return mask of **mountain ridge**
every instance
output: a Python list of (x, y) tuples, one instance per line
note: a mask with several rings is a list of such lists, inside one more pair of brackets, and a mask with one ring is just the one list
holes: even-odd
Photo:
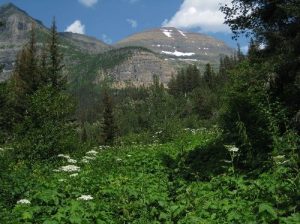
[[(224, 43), (206, 35), (185, 32), (174, 28), (166, 28), (162, 27), (134, 34), (124, 39), (113, 45), (109, 45), (96, 38), (85, 35), (67, 32), (60, 32), (59, 35), (61, 39), (61, 49), (65, 56), (64, 63), (66, 64), (64, 73), (68, 76), (70, 81), (74, 77), (82, 76), (79, 80), (86, 80), (86, 77), (90, 77), (88, 82), (97, 83), (103, 79), (103, 73), (107, 76), (113, 77), (120, 87), (129, 82), (139, 85), (151, 83), (153, 75), (158, 75), (161, 81), (166, 84), (179, 67), (187, 63), (197, 63), (202, 66), (206, 63), (217, 64), (221, 53), (230, 54), (230, 49)], [(0, 6), (0, 20), (4, 25), (0, 30), (0, 63), (5, 65), (4, 71), (0, 75), (0, 81), (5, 81), (10, 77), (17, 54), (28, 40), (31, 25), (34, 24), (37, 31), (37, 37), (38, 45), (42, 44), (50, 33), (49, 28), (45, 27), (42, 22), (31, 17), (28, 13), (11, 3)], [(224, 49), (220, 51), (216, 50), (210, 52), (206, 55), (194, 49), (202, 47), (213, 46), (214, 44), (222, 46)], [(133, 49), (128, 51), (126, 48)], [(133, 39), (137, 41), (130, 41)]]

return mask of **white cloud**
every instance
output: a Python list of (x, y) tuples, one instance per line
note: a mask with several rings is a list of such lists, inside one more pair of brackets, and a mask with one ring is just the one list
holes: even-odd
[(80, 3), (87, 7), (91, 7), (96, 4), (97, 4), (98, 0), (78, 0)]
[(85, 25), (82, 24), (80, 20), (75, 20), (71, 25), (67, 27), (65, 31), (68, 32), (76, 33), (81, 34), (85, 34)]
[(169, 20), (166, 19), (162, 24), (163, 26), (170, 27), (182, 28), (183, 29), (200, 28), (202, 32), (229, 32), (230, 30), (228, 26), (224, 24), (224, 14), (219, 11), (220, 6), (226, 4), (230, 4), (231, 0), (184, 0), (180, 8), (173, 17)]
[(132, 28), (136, 28), (138, 26), (138, 22), (136, 20), (132, 19), (128, 19), (130, 18), (126, 19), (126, 21), (130, 24)]
[(102, 34), (102, 39), (105, 43), (110, 44), (112, 43), (112, 39), (107, 36), (106, 34)]

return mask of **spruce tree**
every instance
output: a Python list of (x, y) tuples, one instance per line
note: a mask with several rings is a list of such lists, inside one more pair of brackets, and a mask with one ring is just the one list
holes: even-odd
[[(0, 64), (0, 73), (2, 73), (5, 66), (4, 64)], [(0, 28), (4, 27), (5, 26), (4, 22), (0, 21)]]
[(113, 144), (115, 138), (117, 134), (117, 130), (113, 113), (113, 105), (111, 96), (108, 94), (107, 90), (105, 90), (103, 98), (103, 104), (104, 108), (103, 115), (103, 127), (102, 138), (105, 145), (109, 145)]
[(40, 82), (40, 77), (39, 72), (37, 52), (35, 30), (34, 24), (32, 24), (32, 28), (30, 32), (30, 37), (29, 41), (21, 51), (18, 55), (17, 58), (16, 65), (13, 74), (13, 78), (18, 89), (18, 91), (21, 91), (21, 94), (25, 95), (27, 94), (31, 94), (38, 89)]
[(48, 42), (49, 58), (48, 65), (47, 70), (48, 68), (48, 74), (52, 87), (59, 90), (65, 88), (65, 81), (61, 74), (64, 66), (62, 62), (63, 57), (59, 49), (59, 37), (57, 31), (56, 22), (54, 17), (51, 28), (51, 35)]
[(209, 88), (212, 88), (213, 86), (213, 84), (214, 72), (210, 64), (211, 63), (207, 63), (205, 67), (204, 75), (204, 79)]
[(10, 91), (8, 103), (14, 112), (11, 117), (13, 123), (17, 123), (22, 120), (26, 111), (28, 104), (28, 100), (31, 95), (39, 88), (40, 84), (40, 77), (38, 61), (35, 32), (35, 28), (33, 23), (30, 33), (30, 38), (27, 44), (23, 48), (17, 56), (17, 58), (12, 78), (10, 82)]

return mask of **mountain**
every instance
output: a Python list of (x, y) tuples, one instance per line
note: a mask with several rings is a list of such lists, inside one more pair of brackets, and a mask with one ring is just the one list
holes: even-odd
[(60, 36), (66, 39), (75, 46), (88, 53), (95, 54), (102, 53), (106, 51), (110, 50), (114, 47), (108, 45), (101, 41), (95, 38), (80, 34), (68, 32), (64, 32), (60, 33)]
[(181, 30), (171, 27), (165, 27), (163, 28), (150, 30), (132, 35), (125, 39), (119, 42), (114, 46), (118, 47), (133, 46), (138, 46), (147, 48), (159, 54), (163, 55), (166, 59), (184, 61), (190, 61), (206, 63), (219, 63), (220, 55), (230, 55), (233, 53), (233, 49), (229, 48), (225, 43), (214, 38), (203, 34), (185, 32)]
[(0, 9), (0, 20), (2, 24), (0, 28), (0, 63), (5, 66), (4, 71), (0, 76), (0, 81), (7, 79), (13, 67), (14, 62), (17, 54), (21, 49), (24, 44), (27, 40), (29, 31), (31, 27), (31, 24), (35, 24), (36, 28), (40, 30), (47, 30), (40, 21), (36, 20), (31, 17), (24, 11), (18, 8), (14, 4), (9, 3), (1, 6)]
[[(120, 88), (128, 84), (132, 84), (137, 86), (144, 85), (149, 85), (152, 81), (154, 75), (157, 75), (164, 84), (167, 84), (171, 77), (182, 64), (191, 63), (197, 63), (200, 67), (209, 62), (213, 64), (218, 64), (220, 56), (224, 54), (228, 55), (232, 53), (232, 49), (228, 47), (222, 42), (208, 36), (194, 33), (186, 33), (175, 28), (160, 28), (136, 34), (129, 37), (119, 42), (113, 46), (108, 45), (101, 41), (95, 38), (84, 35), (66, 32), (59, 33), (61, 42), (60, 46), (64, 56), (64, 74), (68, 77), (70, 85), (74, 89), (86, 86), (97, 84), (107, 77), (114, 82), (115, 86)], [(28, 40), (30, 30), (33, 24), (35, 25), (38, 46), (42, 46), (50, 32), (41, 22), (33, 18), (25, 12), (12, 4), (10, 3), (0, 6), (0, 21), (3, 25), (0, 29), (0, 64), (4, 64), (4, 69), (0, 76), (0, 81), (7, 80), (11, 74), (17, 54)]]
[[(38, 45), (42, 45), (49, 34), (49, 29), (46, 27), (39, 21), (33, 18), (10, 2), (9, 4), (5, 4), (0, 7), (0, 20), (3, 25), (0, 29), (0, 64), (5, 65), (4, 70), (0, 76), (0, 81), (8, 79), (12, 71), (17, 54), (28, 40), (29, 33), (33, 24), (36, 30)], [(66, 62), (68, 64), (73, 62), (69, 60), (75, 52), (79, 52), (82, 54), (100, 54), (113, 48), (107, 45), (103, 42), (94, 38), (83, 35), (70, 33), (60, 33), (62, 45), (62, 49), (65, 54)]]

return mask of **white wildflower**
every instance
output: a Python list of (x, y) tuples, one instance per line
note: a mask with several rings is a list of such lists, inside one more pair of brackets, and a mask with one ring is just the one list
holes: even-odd
[(31, 204), (31, 202), (27, 199), (22, 199), (18, 201), (17, 200), (17, 204)]
[(66, 181), (64, 180), (66, 179), (60, 179), (57, 181), (62, 182)]
[(77, 198), (77, 200), (81, 200), (88, 201), (86, 200), (91, 200), (94, 198), (90, 195), (81, 195), (81, 196)]
[(234, 153), (239, 151), (239, 147), (238, 149), (235, 145), (225, 145), (225, 147), (229, 152), (233, 152)]
[(233, 147), (229, 149), (229, 151), (234, 152), (238, 152), (239, 150), (239, 148), (235, 147)]
[(223, 162), (228, 163), (232, 163), (232, 161), (228, 160), (223, 160)]
[(116, 160), (117, 162), (121, 162), (123, 160), (121, 158), (117, 158)]
[(90, 161), (86, 159), (82, 159), (81, 162), (84, 163), (89, 163)]
[(286, 155), (280, 155), (273, 157), (275, 163), (279, 165), (280, 165), (284, 164), (288, 162), (289, 161), (284, 159), (286, 159), (285, 156)]
[(59, 154), (57, 157), (68, 159), (71, 159), (69, 155)]
[(63, 166), (59, 168), (60, 171), (69, 172), (76, 172), (80, 171), (80, 167), (73, 165), (66, 165), (68, 166)]
[(128, 154), (127, 157), (132, 157), (132, 155)]
[(78, 176), (78, 173), (74, 173), (70, 175), (70, 177), (74, 177)]
[(97, 158), (89, 156), (84, 156), (83, 159), (90, 160), (95, 160)]
[(280, 160), (285, 158), (285, 155), (280, 155), (273, 157), (275, 160)]
[(96, 156), (98, 153), (97, 151), (93, 150), (89, 151), (85, 154), (92, 155)]
[(77, 160), (69, 158), (67, 161), (69, 163), (76, 164), (77, 162)]

